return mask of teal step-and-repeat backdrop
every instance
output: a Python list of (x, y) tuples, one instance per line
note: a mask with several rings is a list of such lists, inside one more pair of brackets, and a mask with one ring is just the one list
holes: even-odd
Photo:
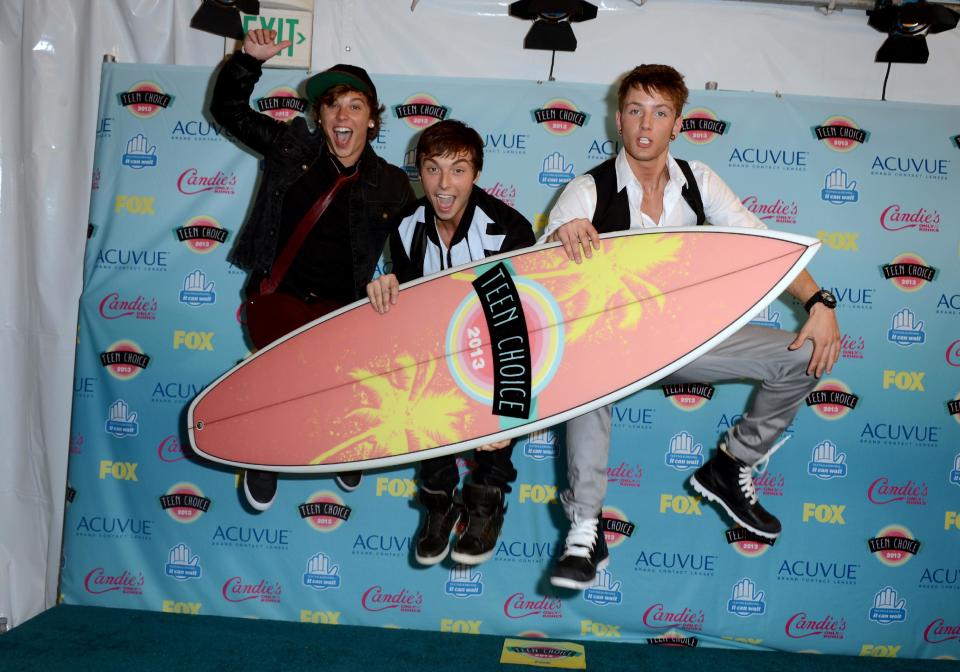
[[(754, 647), (874, 656), (960, 658), (960, 109), (944, 107), (709, 91), (694, 91), (675, 155), (710, 163), (769, 227), (818, 237), (825, 242), (810, 271), (837, 296), (844, 351), (833, 375), (822, 380), (788, 432), (791, 439), (755, 480), (764, 504), (782, 519), (785, 532), (773, 546), (747, 537), (685, 487), (685, 480), (744, 409), (752, 388), (739, 384), (646, 390), (615, 405), (606, 527), (613, 562), (583, 593), (552, 591), (546, 578), (567, 529), (556, 496), (565, 479), (561, 430), (542, 432), (518, 444), (514, 457), (519, 473), (494, 559), (476, 568), (415, 566), (410, 541), (419, 523), (413, 467), (368, 473), (356, 493), (341, 493), (329, 477), (284, 477), (273, 509), (256, 516), (242, 505), (237, 472), (193, 459), (184, 453), (185, 406), (205, 385), (249, 353), (237, 317), (244, 274), (224, 262), (258, 184), (258, 164), (204, 111), (212, 77), (210, 69), (106, 64), (103, 74), (76, 365), (62, 592), (69, 603), (219, 615), (497, 634), (694, 645)], [(381, 76), (376, 79), (388, 112), (375, 151), (415, 176), (411, 151), (418, 131), (442, 117), (462, 119), (479, 130), (487, 146), (480, 186), (520, 210), (539, 226), (563, 184), (618, 151), (608, 86)], [(267, 70), (251, 103), (278, 120), (303, 112), (296, 88), (303, 73)], [(756, 322), (795, 330), (803, 309), (784, 298), (756, 317)]]

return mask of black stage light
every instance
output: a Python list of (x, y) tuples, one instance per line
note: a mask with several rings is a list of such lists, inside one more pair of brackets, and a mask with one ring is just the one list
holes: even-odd
[(942, 4), (930, 3), (923, 0), (906, 4), (895, 5), (889, 0), (877, 0), (876, 8), (867, 11), (869, 25), (879, 31), (888, 34), (888, 38), (879, 49), (875, 57), (875, 62), (924, 64), (928, 61), (929, 53), (925, 36), (956, 28), (960, 15)]
[(242, 12), (247, 14), (256, 15), (260, 12), (259, 0), (203, 0), (201, 5), (191, 20), (190, 26), (200, 30), (225, 37), (244, 40), (244, 33), (239, 13)]
[(524, 40), (524, 48), (554, 51), (576, 51), (577, 41), (570, 23), (594, 19), (597, 15), (597, 6), (582, 0), (519, 0), (510, 4), (508, 9), (510, 16), (534, 22)]

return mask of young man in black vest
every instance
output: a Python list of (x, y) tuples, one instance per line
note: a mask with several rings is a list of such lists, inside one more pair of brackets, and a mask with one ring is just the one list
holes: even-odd
[[(383, 110), (373, 83), (363, 68), (339, 64), (310, 78), (305, 85), (320, 129), (313, 133), (301, 116), (286, 124), (252, 110), (249, 100), (262, 71), (262, 63), (289, 46), (289, 41), (275, 43), (276, 31), (259, 29), (248, 32), (241, 50), (227, 60), (216, 78), (210, 109), (213, 116), (241, 142), (264, 158), (264, 171), (253, 207), (227, 260), (250, 273), (247, 294), (257, 294), (265, 277), (280, 282), (275, 291), (297, 298), (304, 304), (344, 305), (363, 297), (389, 232), (396, 227), (399, 214), (415, 197), (403, 170), (377, 157), (369, 143), (378, 134)], [(243, 484), (248, 504), (262, 512), (272, 506), (278, 486), (276, 473), (246, 469)], [(286, 250), (286, 245), (311, 210), (340, 178), (342, 184), (312, 226), (284, 272), (277, 271)], [(361, 472), (338, 473), (337, 481), (346, 491), (357, 488)]]
[[(393, 272), (369, 283), (367, 291), (372, 307), (383, 315), (398, 301), (399, 284), (498, 254), (530, 246), (536, 241), (530, 223), (519, 212), (480, 189), (475, 183), (483, 166), (483, 141), (475, 130), (456, 120), (444, 120), (423, 131), (416, 148), (416, 160), (425, 196), (416, 202), (389, 239)], [(453, 561), (474, 566), (493, 556), (506, 510), (505, 496), (517, 474), (511, 462), (512, 442), (506, 441), (483, 446), (475, 452), (476, 465), (463, 489), (463, 508), (454, 497), (460, 477), (455, 454), (421, 461), (420, 465), (418, 499), (427, 512), (416, 538), (414, 556), (421, 565), (434, 565), (443, 560), (450, 551), (450, 537), (459, 520), (464, 519), (452, 552)]]
[[(680, 162), (669, 154), (669, 143), (678, 137), (688, 91), (679, 72), (666, 65), (641, 65), (625, 76), (619, 86), (616, 120), (623, 146), (617, 156), (569, 183), (553, 209), (545, 235), (548, 241), (561, 241), (568, 257), (579, 264), (599, 247), (598, 232), (704, 224), (766, 228), (709, 167), (697, 161)], [(690, 478), (692, 487), (710, 501), (718, 503), (740, 525), (758, 535), (773, 539), (781, 532), (780, 522), (758, 503), (752, 479), (753, 467), (768, 458), (780, 434), (789, 426), (801, 404), (824, 371), (830, 372), (839, 355), (840, 334), (834, 312), (835, 298), (817, 285), (806, 270), (786, 290), (803, 304), (810, 315), (798, 334), (748, 325), (713, 350), (670, 376), (663, 382), (711, 382), (745, 378), (760, 381), (760, 388), (750, 408), (721, 441), (717, 453)], [(567, 422), (568, 488), (560, 497), (571, 524), (563, 553), (552, 570), (551, 584), (580, 590), (590, 586), (609, 558), (599, 518), (606, 493), (611, 414), (607, 406)]]

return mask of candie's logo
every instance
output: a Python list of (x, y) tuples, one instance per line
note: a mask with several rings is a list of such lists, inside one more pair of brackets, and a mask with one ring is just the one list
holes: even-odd
[(256, 100), (256, 106), (259, 111), (278, 121), (288, 121), (307, 110), (307, 101), (298, 97), (296, 92), (292, 87), (281, 86), (270, 90), (267, 95)]
[(206, 254), (211, 252), (227, 240), (230, 232), (226, 229), (222, 228), (218, 221), (208, 215), (194, 216), (181, 227), (177, 228), (174, 232), (178, 240), (183, 243), (192, 251), (199, 254)]
[(786, 202), (779, 198), (773, 201), (762, 201), (756, 196), (751, 195), (742, 200), (743, 205), (760, 220), (766, 223), (787, 224), (796, 224), (799, 208), (796, 201)]
[(99, 313), (103, 319), (112, 320), (128, 317), (133, 317), (138, 320), (155, 320), (158, 306), (156, 298), (149, 298), (139, 295), (133, 298), (123, 298), (118, 292), (111, 292), (102, 299), (99, 306)]
[(790, 617), (785, 624), (785, 632), (788, 637), (795, 639), (811, 637), (822, 637), (826, 639), (843, 639), (847, 621), (843, 618), (838, 619), (828, 615), (820, 618), (808, 616), (807, 612), (798, 612)]
[(161, 506), (172, 519), (180, 523), (194, 523), (210, 508), (211, 500), (203, 496), (202, 492), (196, 485), (186, 482), (181, 482), (173, 485), (159, 499)]
[(120, 575), (109, 575), (101, 566), (91, 570), (84, 579), (84, 587), (87, 593), (97, 595), (119, 590), (123, 595), (141, 595), (145, 581), (142, 571), (132, 572), (125, 569)]
[(266, 603), (281, 603), (282, 586), (279, 581), (273, 581), (262, 579), (256, 583), (246, 581), (243, 577), (236, 576), (227, 580), (222, 586), (221, 593), (224, 600), (235, 603), (256, 600)]
[(318, 491), (309, 496), (306, 502), (298, 506), (298, 511), (301, 517), (315, 530), (319, 532), (331, 532), (337, 529), (349, 519), (352, 510), (335, 494), (329, 491)]
[(517, 619), (538, 616), (542, 618), (562, 618), (562, 600), (546, 596), (539, 596), (533, 599), (528, 599), (524, 593), (518, 592), (509, 596), (503, 606), (504, 615), (511, 619)]
[(820, 382), (814, 390), (807, 396), (806, 403), (817, 416), (825, 420), (839, 420), (855, 409), (859, 399), (841, 380), (829, 379)]
[(100, 353), (100, 360), (103, 367), (116, 379), (126, 381), (134, 378), (150, 364), (150, 356), (144, 353), (138, 344), (130, 340), (121, 340), (110, 345), (105, 351)]
[(927, 506), (928, 487), (925, 482), (916, 483), (911, 480), (894, 482), (892, 484), (888, 477), (884, 476), (873, 481), (868, 488), (867, 497), (870, 502), (877, 505), (885, 505), (899, 503), (917, 506)]
[(881, 213), (880, 222), (883, 229), (889, 231), (917, 230), (923, 232), (939, 232), (939, 225), (941, 221), (941, 216), (938, 210), (931, 211), (921, 207), (916, 209), (903, 207), (899, 204), (893, 204), (886, 207)]
[(937, 618), (930, 622), (924, 630), (924, 641), (933, 644), (940, 644), (946, 642), (960, 640), (960, 622), (955, 621), (951, 623), (942, 618)]
[(684, 117), (681, 129), (682, 136), (693, 144), (699, 145), (708, 144), (728, 131), (731, 123), (719, 119), (711, 109), (701, 107), (690, 110)]
[(869, 140), (870, 133), (860, 128), (853, 119), (842, 116), (833, 116), (825, 120), (821, 126), (812, 127), (812, 132), (815, 138), (822, 141), (824, 145), (835, 151), (842, 152), (848, 152), (854, 149), (859, 145), (865, 143)]
[(492, 186), (482, 188), (486, 193), (496, 198), (511, 207), (515, 207), (517, 196), (517, 188), (515, 184), (506, 185), (498, 181)]
[(234, 188), (237, 183), (237, 177), (235, 173), (224, 173), (218, 169), (213, 175), (201, 175), (197, 168), (188, 168), (179, 175), (177, 182), (178, 191), (185, 195), (194, 195), (208, 193), (231, 195), (235, 193)]
[(928, 283), (933, 281), (937, 274), (937, 269), (929, 266), (923, 258), (916, 254), (908, 252), (900, 254), (889, 263), (882, 266), (881, 270), (883, 277), (891, 281), (893, 285), (902, 291), (909, 292), (916, 292)]
[(714, 386), (704, 383), (685, 383), (681, 384), (669, 384), (661, 386), (663, 393), (677, 409), (688, 411), (694, 411), (699, 409), (713, 397), (715, 390)]
[(162, 461), (169, 463), (181, 461), (185, 458), (183, 449), (176, 435), (169, 435), (159, 442), (157, 449), (158, 458)]
[(841, 357), (845, 359), (863, 359), (863, 355), (865, 348), (865, 342), (862, 336), (853, 336), (845, 332), (841, 337), (840, 345), (841, 351)]
[(879, 531), (874, 538), (868, 539), (868, 546), (869, 550), (879, 562), (889, 567), (899, 567), (904, 565), (919, 552), (921, 544), (914, 536), (910, 530), (904, 526), (897, 524), (892, 524), (886, 526)]
[(655, 603), (646, 609), (642, 619), (645, 626), (651, 629), (658, 630), (672, 628), (677, 628), (687, 631), (702, 631), (705, 618), (704, 611), (684, 607), (678, 611), (667, 609), (663, 603)]
[(118, 93), (118, 103), (136, 117), (144, 119), (155, 116), (160, 110), (170, 107), (174, 101), (174, 97), (165, 93), (159, 85), (150, 81), (142, 81), (135, 84), (125, 92)]
[(422, 130), (447, 117), (451, 109), (441, 104), (432, 95), (424, 93), (419, 93), (411, 96), (402, 103), (393, 107), (394, 115), (405, 122), (408, 126), (417, 130)]
[(420, 613), (423, 602), (423, 595), (419, 592), (411, 592), (404, 588), (395, 593), (386, 592), (380, 585), (373, 585), (362, 594), (361, 605), (366, 611), (377, 612), (396, 609), (402, 612)]
[(571, 100), (557, 98), (547, 101), (541, 108), (530, 111), (534, 121), (552, 135), (567, 136), (589, 123), (589, 115), (578, 110), (577, 106)]

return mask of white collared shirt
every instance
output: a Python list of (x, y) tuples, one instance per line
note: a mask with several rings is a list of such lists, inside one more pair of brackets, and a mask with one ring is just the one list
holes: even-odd
[[(655, 221), (642, 211), (643, 189), (630, 167), (624, 149), (620, 149), (615, 162), (618, 192), (626, 186), (630, 215), (630, 228), (652, 228), (696, 225), (696, 215), (683, 198), (680, 192), (687, 182), (676, 160), (668, 153), (667, 164), (669, 179), (664, 190), (663, 207), (659, 221)], [(768, 228), (756, 216), (744, 207), (740, 200), (723, 180), (705, 164), (698, 161), (690, 161), (689, 165), (699, 188), (707, 222), (719, 226), (738, 226), (764, 229)], [(592, 176), (586, 173), (577, 177), (567, 185), (550, 213), (548, 224), (543, 234), (541, 241), (562, 225), (576, 218), (592, 219), (597, 203), (596, 185)]]

